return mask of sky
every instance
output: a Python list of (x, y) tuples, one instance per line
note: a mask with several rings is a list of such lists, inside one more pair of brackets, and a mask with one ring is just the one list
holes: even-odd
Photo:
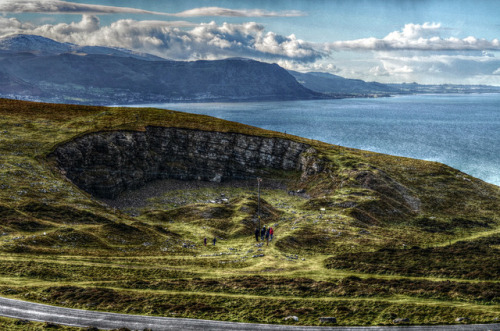
[(206, 60), (241, 57), (279, 64), (284, 68), (303, 72), (318, 71), (346, 77), (386, 83), (457, 84), (477, 84), (500, 85), (500, 1), (494, 0), (304, 0), (182, 0), (87, 0), (69, 1), (47, 0), (0, 0), (0, 37), (17, 33), (41, 35), (58, 41), (84, 45), (119, 47), (152, 54), (172, 60)]

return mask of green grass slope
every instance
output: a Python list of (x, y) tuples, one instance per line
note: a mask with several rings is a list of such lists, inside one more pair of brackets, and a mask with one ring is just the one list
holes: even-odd
[[(500, 317), (499, 293), (500, 257), (500, 188), (442, 164), (351, 149), (204, 116), (151, 108), (135, 109), (46, 104), (0, 99), (0, 295), (70, 307), (119, 312), (251, 322), (320, 325), (319, 316), (335, 316), (339, 325), (390, 325), (398, 318), (408, 318), (410, 324), (453, 324), (461, 316), (466, 323), (492, 323)], [(150, 125), (283, 138), (309, 144), (315, 149), (320, 172), (302, 176), (298, 172), (271, 171), (265, 176), (261, 190), (261, 222), (275, 229), (275, 238), (270, 244), (255, 241), (258, 207), (256, 182), (182, 185), (142, 199), (140, 204), (114, 207), (112, 202), (99, 201), (67, 180), (48, 155), (58, 146), (87, 133), (121, 130), (143, 130)], [(299, 322), (283, 321), (287, 315), (297, 315)], [(12, 321), (0, 320), (0, 325), (11, 327)], [(209, 245), (202, 245), (206, 236)]]

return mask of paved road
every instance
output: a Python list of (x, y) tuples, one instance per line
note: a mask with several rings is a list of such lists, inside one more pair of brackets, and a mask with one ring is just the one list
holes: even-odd
[(461, 331), (485, 331), (490, 330), (500, 331), (500, 324), (474, 325), (432, 326), (413, 326), (373, 327), (312, 327), (281, 325), (224, 322), (207, 320), (180, 318), (155, 317), (139, 315), (132, 315), (100, 312), (65, 308), (9, 299), (0, 297), (0, 316), (37, 321), (45, 321), (59, 324), (82, 327), (94, 326), (101, 329), (116, 329), (125, 327), (134, 330), (142, 330), (148, 328), (154, 330), (221, 330), (226, 331), (231, 330), (240, 331), (244, 330), (285, 331), (326, 331), (330, 330), (339, 331), (432, 331), (437, 330), (442, 331), (446, 330)]

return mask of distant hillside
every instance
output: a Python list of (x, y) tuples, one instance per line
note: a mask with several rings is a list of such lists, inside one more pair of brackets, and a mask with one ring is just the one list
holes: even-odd
[(384, 84), (376, 82), (367, 82), (357, 79), (349, 79), (328, 73), (314, 72), (302, 73), (294, 71), (289, 71), (302, 85), (311, 90), (333, 97), (358, 97), (387, 96), (399, 94), (430, 94), (475, 93), (500, 93), (500, 86), (478, 85), (466, 85), (440, 84), (428, 85), (413, 83), (391, 84)]
[(302, 73), (294, 71), (289, 71), (291, 75), (295, 77), (297, 81), (307, 88), (317, 92), (324, 93), (333, 96), (359, 96), (382, 95), (386, 95), (398, 92), (398, 89), (381, 83), (373, 82), (366, 82), (362, 80), (354, 79), (349, 79), (327, 73), (315, 72)]
[(386, 85), (397, 90), (399, 94), (417, 94), (434, 93), (439, 94), (462, 93), (500, 93), (500, 86), (480, 85), (466, 85), (446, 84), (442, 84), (426, 85), (414, 83), (404, 83), (402, 84), (388, 84)]
[(0, 40), (0, 96), (33, 100), (94, 104), (101, 104), (186, 101), (227, 101), (311, 99), (321, 95), (302, 86), (285, 70), (277, 65), (242, 59), (230, 59), (215, 61), (200, 61), (188, 62), (172, 61), (139, 54), (124, 50), (101, 47), (83, 47), (54, 41), (46, 38), (35, 36), (16, 35)]

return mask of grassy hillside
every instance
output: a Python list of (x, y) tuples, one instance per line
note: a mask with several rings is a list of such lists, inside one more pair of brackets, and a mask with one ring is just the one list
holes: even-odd
[[(410, 324), (453, 324), (456, 318), (465, 317), (465, 323), (488, 323), (497, 321), (500, 316), (500, 188), (489, 184), (442, 164), (351, 149), (208, 117), (166, 110), (93, 107), (34, 103), (0, 99), (0, 293), (4, 296), (70, 307), (119, 312), (253, 322), (319, 325), (320, 316), (335, 316), (339, 325), (388, 325), (398, 318), (408, 318)], [(125, 193), (116, 201), (99, 201), (67, 180), (48, 155), (58, 146), (87, 133), (123, 130), (142, 130), (151, 125), (291, 139), (313, 146), (323, 171), (305, 176), (293, 171), (270, 171), (265, 175), (261, 190), (262, 224), (273, 225), (276, 237), (269, 245), (255, 242), (254, 232), (258, 207), (256, 180), (216, 183), (168, 181)], [(299, 322), (283, 321), (287, 315), (297, 315)], [(209, 245), (202, 245), (206, 236)]]

